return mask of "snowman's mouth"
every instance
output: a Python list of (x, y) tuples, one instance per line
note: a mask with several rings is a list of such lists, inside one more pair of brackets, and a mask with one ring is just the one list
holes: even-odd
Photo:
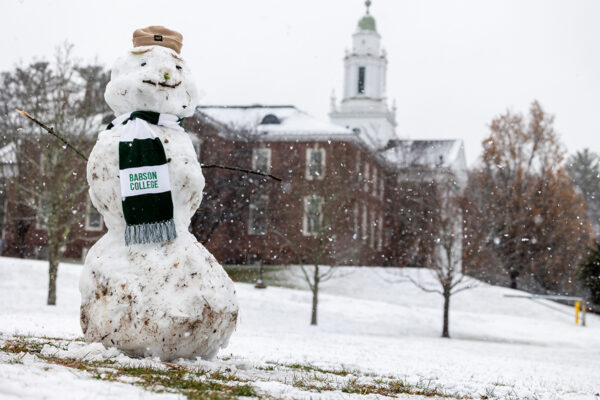
[(158, 82), (158, 83), (151, 80), (143, 80), (143, 83), (151, 84), (151, 85), (155, 86), (159, 85), (158, 86), (171, 88), (175, 88), (179, 86), (182, 82), (183, 81), (179, 81), (178, 83), (173, 84), (169, 84), (165, 82)]

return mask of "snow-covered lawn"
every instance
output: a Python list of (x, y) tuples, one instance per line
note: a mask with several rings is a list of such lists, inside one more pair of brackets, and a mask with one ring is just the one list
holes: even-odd
[[(439, 338), (441, 330), (441, 296), (421, 292), (409, 282), (389, 283), (407, 273), (426, 283), (430, 279), (427, 271), (374, 268), (339, 268), (339, 276), (324, 284), (319, 309), (319, 327), (309, 327), (311, 294), (305, 290), (271, 287), (261, 291), (248, 284), (236, 283), (241, 310), (238, 328), (229, 345), (213, 362), (182, 360), (176, 365), (169, 366), (154, 360), (134, 360), (112, 349), (72, 339), (80, 338), (78, 279), (81, 265), (61, 264), (58, 282), (58, 306), (46, 307), (47, 264), (43, 262), (0, 258), (0, 347), (12, 350), (0, 352), (0, 398), (135, 398), (178, 397), (177, 393), (154, 393), (135, 376), (114, 372), (106, 362), (161, 370), (182, 368), (189, 374), (209, 371), (217, 381), (250, 386), (258, 396), (269, 395), (276, 398), (383, 398), (387, 395), (403, 398), (422, 398), (405, 393), (466, 398), (600, 399), (600, 317), (589, 314), (586, 328), (574, 325), (573, 309), (552, 302), (502, 297), (512, 290), (481, 284), (452, 298), (450, 320), (451, 340)], [(70, 365), (73, 359), (83, 360), (81, 364)], [(288, 279), (300, 283), (290, 271)], [(20, 345), (32, 351), (19, 353)]]

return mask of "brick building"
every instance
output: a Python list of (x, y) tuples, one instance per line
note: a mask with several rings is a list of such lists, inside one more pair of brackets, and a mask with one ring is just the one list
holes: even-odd
[[(375, 20), (367, 10), (353, 35), (353, 47), (344, 56), (344, 87), (341, 101), (331, 98), (330, 121), (320, 120), (290, 105), (272, 106), (199, 106), (194, 117), (186, 119), (186, 130), (194, 143), (201, 163), (208, 165), (218, 164), (258, 170), (281, 178), (281, 182), (252, 175), (218, 169), (204, 169), (206, 184), (203, 201), (189, 228), (222, 263), (243, 264), (260, 261), (268, 264), (331, 263), (358, 265), (410, 265), (410, 248), (401, 243), (397, 215), (406, 211), (400, 200), (407, 181), (416, 185), (450, 176), (459, 189), (466, 183), (466, 167), (463, 143), (459, 140), (403, 140), (396, 130), (395, 106), (389, 106), (386, 90), (387, 56), (381, 48), (381, 36), (377, 33)], [(102, 218), (86, 198), (81, 198), (85, 205), (80, 222), (70, 234), (65, 257), (80, 258), (105, 230)], [(4, 218), (3, 235), (6, 255), (14, 255), (24, 247), (28, 255), (45, 257), (45, 234), (32, 214), (33, 223), (23, 235)], [(10, 164), (11, 150), (0, 149), (4, 164)], [(5, 170), (4, 179), (10, 178)]]

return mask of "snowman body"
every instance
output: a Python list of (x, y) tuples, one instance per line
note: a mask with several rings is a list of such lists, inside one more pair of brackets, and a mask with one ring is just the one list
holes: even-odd
[[(177, 239), (158, 243), (125, 245), (124, 234), (126, 225), (123, 213), (119, 173), (119, 139), (124, 127), (120, 126), (101, 132), (89, 158), (87, 172), (91, 201), (104, 218), (108, 231), (88, 252), (80, 281), (81, 303), (81, 324), (85, 339), (116, 347), (129, 354), (137, 356), (157, 356), (164, 360), (199, 357), (211, 359), (221, 347), (225, 347), (236, 325), (238, 306), (233, 283), (213, 256), (188, 231), (190, 220), (201, 202), (204, 179), (193, 145), (186, 132), (157, 125), (149, 125), (153, 135), (161, 140), (167, 159)], [(185, 117), (194, 113), (196, 93), (187, 68), (181, 59), (172, 50), (158, 46), (145, 46), (134, 50), (115, 64), (105, 97), (116, 115), (142, 110), (164, 113)]]

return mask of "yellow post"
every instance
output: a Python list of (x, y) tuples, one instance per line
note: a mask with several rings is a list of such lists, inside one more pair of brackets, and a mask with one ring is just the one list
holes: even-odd
[(579, 313), (581, 308), (581, 304), (580, 301), (575, 301), (575, 324), (578, 324), (579, 322)]

